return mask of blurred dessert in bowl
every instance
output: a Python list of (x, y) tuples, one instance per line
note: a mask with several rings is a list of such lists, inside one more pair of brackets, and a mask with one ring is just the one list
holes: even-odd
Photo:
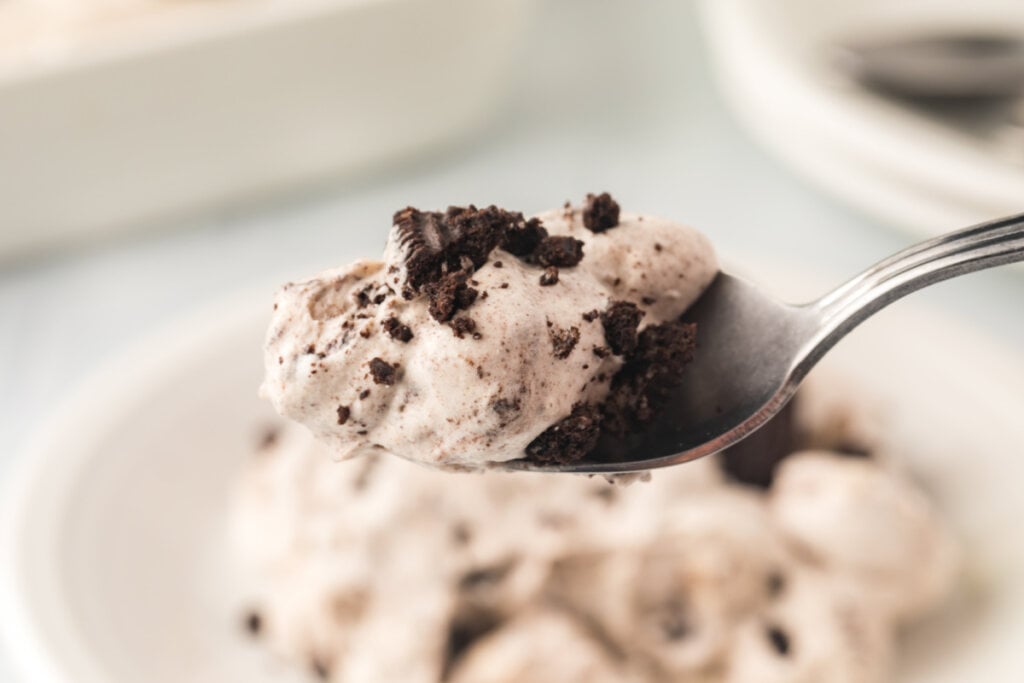
[[(955, 545), (923, 494), (889, 462), (885, 450), (853, 455), (815, 444), (837, 443), (831, 416), (774, 445), (760, 438), (760, 472), (745, 471), (727, 459), (711, 458), (653, 473), (652, 481), (625, 487), (597, 478), (495, 471), (457, 476), (377, 453), (335, 463), (332, 451), (296, 425), (284, 426), (255, 454), (239, 482), (233, 513), (233, 544), (249, 598), (244, 607), (243, 624), (260, 644), (323, 680), (457, 682), (677, 681), (682, 682), (801, 681), (867, 683), (886, 680), (897, 629), (932, 609), (947, 593), (956, 569)], [(817, 400), (814, 385), (797, 400), (806, 405)]]

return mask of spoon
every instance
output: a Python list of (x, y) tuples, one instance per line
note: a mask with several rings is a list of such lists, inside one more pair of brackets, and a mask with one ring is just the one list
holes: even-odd
[(783, 304), (740, 278), (721, 272), (683, 318), (698, 325), (698, 349), (662, 415), (643, 432), (623, 438), (605, 438), (586, 459), (565, 465), (538, 465), (524, 461), (505, 463), (511, 469), (552, 472), (593, 473), (630, 473), (679, 464), (721, 451), (745, 438), (766, 423), (791, 399), (801, 381), (830, 348), (867, 318), (894, 301), (921, 288), (959, 275), (1024, 260), (1024, 213), (982, 224), (919, 243), (883, 260), (816, 301), (801, 305)]

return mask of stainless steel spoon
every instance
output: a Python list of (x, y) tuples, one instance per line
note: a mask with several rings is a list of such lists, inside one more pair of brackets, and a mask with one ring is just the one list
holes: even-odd
[(642, 433), (623, 439), (605, 439), (594, 453), (581, 461), (567, 465), (539, 466), (519, 460), (507, 464), (510, 468), (548, 472), (609, 473), (635, 472), (679, 464), (721, 451), (752, 434), (790, 401), (802, 379), (830, 348), (868, 317), (899, 298), (934, 283), (971, 272), (1024, 260), (1024, 213), (969, 228), (920, 243), (883, 260), (825, 296), (803, 306), (782, 303), (740, 279), (722, 272), (686, 315), (686, 319), (698, 323), (698, 349), (661, 420)]

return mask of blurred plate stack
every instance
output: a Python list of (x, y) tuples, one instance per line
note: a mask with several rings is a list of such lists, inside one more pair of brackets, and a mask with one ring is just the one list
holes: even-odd
[(882, 221), (912, 230), (919, 235), (932, 235), (976, 222), (1024, 210), (1024, 150), (1005, 149), (1001, 139), (954, 126), (860, 87), (837, 68), (837, 47), (851, 41), (890, 36), (936, 35), (967, 32), (1024, 35), (1024, 7), (1019, 0), (988, 0), (967, 3), (956, 0), (909, 0), (898, 3), (876, 0), (855, 3), (813, 0), (703, 0), (702, 15), (721, 88), (739, 120), (760, 143), (812, 183)]
[(391, 160), (415, 156), (478, 129), (499, 101), (516, 48), (528, 24), (534, 0), (111, 0), (79, 1), (3, 0), (0, 4), (0, 257), (261, 198), (269, 193), (331, 177), (348, 176)]

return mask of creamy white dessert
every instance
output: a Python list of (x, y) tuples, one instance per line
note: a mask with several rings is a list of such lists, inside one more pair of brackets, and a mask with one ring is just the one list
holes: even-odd
[(615, 375), (626, 365), (649, 367), (660, 378), (684, 365), (693, 346), (695, 330), (676, 321), (718, 273), (715, 257), (708, 240), (691, 228), (664, 219), (621, 212), (610, 196), (590, 196), (585, 206), (552, 211), (530, 219), (492, 207), (431, 213), (408, 209), (397, 213), (382, 261), (363, 260), (280, 289), (265, 347), (266, 377), (261, 390), (280, 414), (306, 425), (339, 459), (380, 450), (433, 466), (474, 468), (524, 457), (553, 460), (579, 458), (594, 444), (600, 429), (626, 430), (649, 406), (646, 376), (625, 381)]
[(329, 449), (291, 424), (253, 458), (241, 481), (234, 511), (234, 541), (248, 590), (249, 629), (273, 651), (333, 683), (377, 681), (480, 683), (657, 682), (693, 683), (872, 683), (885, 680), (894, 647), (894, 630), (933, 607), (948, 591), (956, 565), (954, 544), (921, 492), (878, 457), (853, 457), (826, 450), (796, 452), (783, 460), (769, 489), (745, 485), (726, 478), (713, 458), (654, 473), (651, 482), (624, 488), (596, 478), (493, 472), (456, 476), (377, 454), (336, 464)]

